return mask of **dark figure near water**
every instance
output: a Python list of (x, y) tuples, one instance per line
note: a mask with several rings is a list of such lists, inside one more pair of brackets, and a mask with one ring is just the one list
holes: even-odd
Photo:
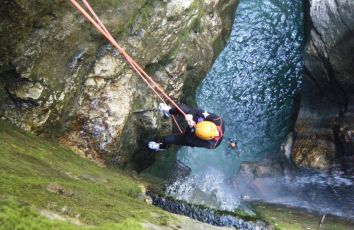
[[(180, 104), (179, 106), (184, 113), (186, 114), (185, 119), (188, 125), (184, 132), (185, 133), (169, 135), (163, 138), (162, 142), (158, 143), (153, 141), (148, 142), (148, 147), (153, 150), (158, 151), (166, 149), (168, 146), (173, 144), (178, 145), (194, 147), (199, 147), (211, 149), (214, 149), (219, 146), (222, 141), (223, 136), (225, 128), (224, 123), (221, 117), (215, 114), (207, 112), (206, 110), (198, 109), (191, 108), (184, 104)], [(180, 111), (176, 108), (172, 108), (164, 103), (160, 103), (159, 109), (168, 117), (172, 115), (182, 115)]]
[(240, 158), (240, 154), (238, 150), (237, 152), (238, 145), (237, 140), (232, 138), (228, 138), (228, 148), (226, 150), (226, 154), (224, 155), (228, 156), (233, 155), (236, 151), (236, 155), (239, 159)]

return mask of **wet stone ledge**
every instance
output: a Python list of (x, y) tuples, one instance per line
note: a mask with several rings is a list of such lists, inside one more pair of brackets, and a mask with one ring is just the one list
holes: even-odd
[(272, 225), (261, 220), (253, 219), (255, 220), (246, 220), (242, 218), (237, 216), (235, 213), (227, 211), (221, 211), (207, 208), (200, 205), (195, 205), (182, 201), (176, 200), (170, 197), (161, 196), (147, 191), (146, 195), (150, 197), (153, 205), (161, 208), (169, 212), (190, 217), (191, 218), (206, 223), (217, 226), (230, 227), (234, 227), (235, 229), (246, 230), (273, 230), (274, 228)]

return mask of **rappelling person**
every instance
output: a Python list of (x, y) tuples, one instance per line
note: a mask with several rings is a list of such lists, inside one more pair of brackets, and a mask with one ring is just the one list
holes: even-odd
[[(210, 149), (214, 149), (219, 146), (222, 140), (224, 133), (224, 123), (221, 117), (212, 113), (207, 112), (206, 110), (198, 109), (194, 109), (187, 106), (187, 105), (182, 104), (178, 107), (186, 114), (185, 119), (188, 124), (184, 133), (179, 134), (169, 135), (163, 138), (163, 141), (159, 143), (151, 141), (147, 144), (149, 148), (156, 151), (160, 151), (166, 149), (168, 146), (173, 144), (194, 147), (201, 147)], [(172, 108), (162, 102), (159, 106), (160, 111), (162, 111), (165, 116), (169, 117), (172, 115), (183, 114), (176, 108)]]

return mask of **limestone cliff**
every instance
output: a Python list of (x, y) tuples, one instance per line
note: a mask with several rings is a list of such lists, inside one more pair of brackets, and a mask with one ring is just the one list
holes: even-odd
[[(158, 101), (120, 56), (67, 1), (61, 0), (48, 1), (44, 0), (29, 1), (13, 0), (0, 3), (1, 60), (0, 65), (0, 116), (22, 128), (43, 135), (57, 138), (64, 144), (72, 147), (78, 152), (96, 160), (111, 161), (124, 166), (131, 161), (132, 153), (137, 152), (144, 140), (171, 126), (169, 122), (161, 122), (161, 116), (156, 109)], [(237, 0), (153, 0), (141, 0), (99, 1), (91, 0), (91, 4), (112, 34), (132, 57), (151, 74), (172, 97), (177, 100), (191, 101), (195, 88), (205, 75), (213, 61), (224, 45), (230, 32)]]
[(305, 67), (304, 80), (301, 95), (301, 104), (299, 113), (295, 128), (297, 136), (293, 151), (293, 159), (297, 165), (307, 167), (319, 169), (329, 169), (338, 163), (345, 169), (349, 168), (348, 163), (353, 162), (354, 146), (354, 140), (352, 131), (354, 130), (354, 2), (350, 0), (309, 0), (304, 2), (306, 3), (307, 43), (304, 56)]

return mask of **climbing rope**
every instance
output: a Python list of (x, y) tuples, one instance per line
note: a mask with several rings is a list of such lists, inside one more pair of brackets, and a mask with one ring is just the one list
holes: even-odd
[[(82, 0), (82, 1), (89, 12), (88, 12), (75, 0), (70, 0), (73, 5), (87, 20), (91, 22), (96, 29), (114, 46), (130, 65), (132, 68), (160, 99), (163, 103), (167, 104), (166, 103), (163, 97), (164, 97), (174, 106), (180, 111), (182, 115), (186, 116), (183, 110), (172, 100), (154, 80), (134, 61), (124, 50), (117, 42), (112, 36), (101, 21), (90, 5), (86, 0)], [(174, 116), (172, 116), (173, 120), (181, 133), (182, 131), (176, 120)]]

